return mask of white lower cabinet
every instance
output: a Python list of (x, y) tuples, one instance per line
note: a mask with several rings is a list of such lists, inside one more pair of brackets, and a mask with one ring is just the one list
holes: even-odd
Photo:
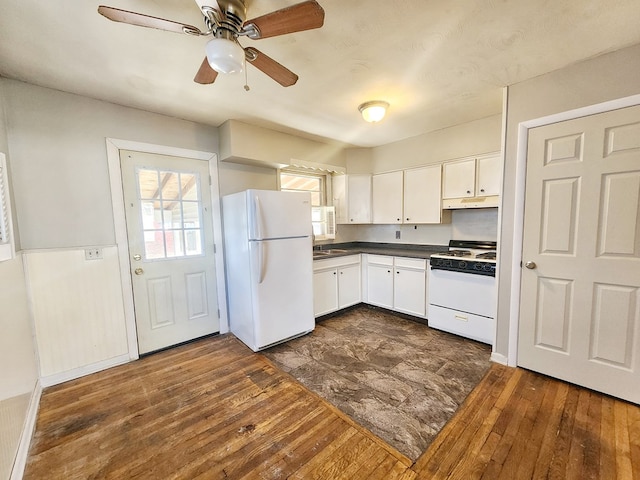
[(426, 316), (426, 261), (421, 259), (412, 259), (395, 257), (395, 263), (394, 286), (394, 310), (423, 318)]
[(314, 316), (318, 317), (361, 302), (361, 271), (360, 254), (314, 261)]
[(393, 289), (394, 282), (393, 273), (393, 257), (376, 255), (367, 255), (367, 303), (389, 309), (393, 309), (393, 302), (394, 298)]
[(427, 260), (423, 259), (374, 255), (367, 255), (367, 303), (389, 309), (419, 317), (426, 318), (427, 295)]

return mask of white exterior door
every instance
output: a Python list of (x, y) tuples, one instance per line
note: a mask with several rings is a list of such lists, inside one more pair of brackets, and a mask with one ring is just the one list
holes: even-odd
[(518, 365), (640, 404), (640, 107), (636, 106), (531, 129), (528, 146), (518, 355)]
[(120, 154), (136, 322), (139, 352), (143, 354), (220, 331), (219, 325), (215, 261), (208, 163), (204, 161), (138, 152), (121, 150)]

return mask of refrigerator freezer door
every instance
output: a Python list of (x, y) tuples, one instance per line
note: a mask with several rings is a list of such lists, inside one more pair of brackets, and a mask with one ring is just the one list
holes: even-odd
[(261, 240), (279, 238), (286, 238), (306, 236), (311, 236), (312, 232), (311, 213), (311, 201), (310, 194), (305, 192), (288, 192), (257, 190), (248, 190), (246, 193), (249, 212), (249, 240)]
[(256, 345), (249, 345), (253, 350), (258, 350), (278, 342), (312, 331), (315, 326), (313, 307), (312, 277), (313, 273), (312, 256), (312, 242), (310, 237), (302, 237), (254, 242), (252, 249), (252, 263), (261, 262), (251, 268), (252, 276), (253, 317), (255, 331), (254, 340)]

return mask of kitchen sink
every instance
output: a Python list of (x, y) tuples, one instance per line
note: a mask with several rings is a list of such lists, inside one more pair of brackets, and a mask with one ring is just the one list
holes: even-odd
[(329, 256), (327, 255), (338, 254), (347, 253), (348, 251), (349, 250), (341, 249), (328, 249), (324, 250), (314, 250), (313, 252), (313, 256), (316, 257)]

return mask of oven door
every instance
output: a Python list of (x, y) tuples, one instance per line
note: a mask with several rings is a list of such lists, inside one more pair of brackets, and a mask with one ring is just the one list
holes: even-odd
[(435, 269), (431, 269), (429, 273), (429, 304), (486, 317), (494, 318), (496, 306), (496, 277)]

